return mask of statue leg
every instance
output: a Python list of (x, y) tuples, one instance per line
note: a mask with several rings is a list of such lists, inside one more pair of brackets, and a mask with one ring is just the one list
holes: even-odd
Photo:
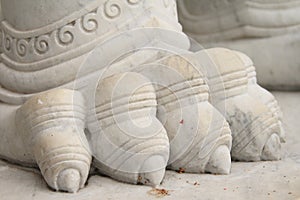
[(43, 176), (49, 186), (54, 189), (70, 192), (77, 192), (80, 188), (84, 187), (89, 172), (91, 160), (91, 155), (87, 141), (84, 134), (85, 120), (85, 104), (82, 95), (78, 92), (72, 90), (62, 89), (55, 89), (37, 95), (31, 98), (22, 106), (18, 109), (16, 115), (17, 129), (20, 133), (24, 142), (28, 147), (40, 169)]
[(95, 93), (95, 103), (90, 112), (88, 125), (91, 139), (91, 146), (94, 154), (94, 166), (102, 173), (120, 181), (136, 184), (144, 184), (154, 186), (159, 185), (164, 177), (166, 165), (169, 158), (169, 143), (165, 129), (155, 116), (157, 103), (154, 89), (151, 83), (144, 76), (131, 72), (126, 73), (119, 73), (100, 80)]
[(157, 96), (158, 108), (157, 117), (163, 124), (167, 131), (170, 142), (170, 158), (168, 164), (168, 168), (174, 170), (181, 170), (192, 173), (202, 173), (207, 172), (219, 174), (229, 174), (231, 166), (230, 150), (231, 146), (231, 133), (228, 124), (224, 118), (208, 101), (209, 96), (208, 87), (201, 72), (190, 62), (191, 56), (188, 59), (183, 56), (171, 55), (149, 64), (137, 67), (136, 71), (144, 75), (151, 80), (155, 86)]

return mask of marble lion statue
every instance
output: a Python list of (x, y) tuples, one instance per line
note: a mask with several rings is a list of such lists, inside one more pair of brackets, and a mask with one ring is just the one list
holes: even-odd
[(159, 185), (164, 177), (166, 169), (179, 170), (189, 173), (201, 173), (230, 174), (231, 159), (243, 161), (274, 160), (280, 159), (280, 148), (283, 137), (280, 110), (274, 97), (255, 82), (255, 71), (251, 59), (242, 53), (220, 48), (209, 49), (196, 52), (189, 51), (190, 41), (182, 31), (177, 19), (176, 1), (172, 0), (147, 1), (143, 0), (60, 0), (51, 1), (28, 0), (2, 0), (0, 84), (0, 156), (7, 161), (27, 167), (39, 168), (43, 177), (49, 186), (57, 191), (76, 192), (84, 186), (92, 167), (96, 172), (127, 183), (155, 186)]

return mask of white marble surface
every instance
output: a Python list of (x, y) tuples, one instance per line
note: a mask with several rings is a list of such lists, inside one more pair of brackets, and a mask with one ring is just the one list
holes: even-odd
[[(59, 0), (54, 3), (50, 1), (41, 0), (23, 0), (22, 2), (1, 0), (1, 4), (3, 17), (0, 24), (2, 39), (0, 62), (0, 150), (1, 158), (6, 158), (19, 163), (23, 166), (38, 165), (48, 185), (53, 189), (74, 192), (85, 183), (91, 163), (91, 153), (93, 153), (95, 165), (102, 173), (125, 182), (135, 183), (140, 182), (156, 185), (160, 183), (163, 178), (169, 155), (169, 143), (166, 132), (162, 125), (156, 118), (156, 99), (154, 89), (131, 97), (134, 102), (129, 103), (125, 100), (131, 93), (123, 93), (136, 84), (143, 84), (135, 78), (121, 85), (126, 89), (120, 93), (109, 87), (104, 87), (106, 92), (100, 91), (95, 103), (95, 107), (86, 106), (98, 91), (88, 92), (98, 82), (98, 78), (90, 78), (107, 70), (117, 58), (125, 62), (121, 55), (128, 52), (128, 48), (135, 48), (137, 44), (153, 43), (156, 34), (145, 35), (140, 33), (141, 38), (128, 33), (137, 29), (145, 30), (152, 27), (163, 28), (175, 31), (181, 31), (181, 25), (178, 23), (175, 0), (148, 1), (144, 0)], [(77, 106), (77, 95), (70, 99), (70, 92), (74, 90), (80, 90), (87, 101), (81, 101)], [(109, 105), (109, 93), (113, 91), (126, 96), (118, 96), (113, 106)], [(93, 133), (90, 126), (90, 118), (100, 127)], [(185, 42), (189, 43), (187, 39), (178, 41), (168, 34), (168, 40), (181, 44)], [(99, 141), (90, 152), (88, 143), (92, 141)], [(97, 52), (97, 45), (104, 53), (98, 54), (97, 58), (89, 55)], [(111, 142), (101, 138), (108, 135), (113, 135)], [(80, 82), (93, 82), (88, 89)], [(129, 123), (130, 119), (144, 128), (133, 126)], [(84, 134), (84, 130), (94, 136), (89, 139)], [(145, 119), (148, 113), (148, 107), (151, 111), (151, 119)], [(98, 58), (110, 61), (108, 63), (98, 62)], [(153, 122), (153, 125), (146, 126), (146, 122)], [(143, 135), (134, 135), (142, 132), (136, 129), (142, 129)], [(87, 113), (88, 108), (96, 112)], [(58, 88), (63, 88), (64, 92), (60, 93)], [(163, 164), (157, 170), (158, 162)], [(130, 116), (126, 115), (127, 107), (129, 112)], [(124, 155), (123, 148), (129, 154)], [(148, 154), (152, 149), (155, 154)], [(11, 61), (17, 65), (7, 64)], [(89, 63), (93, 63), (94, 67), (90, 67)], [(119, 122), (113, 123), (117, 117)], [(25, 102), (29, 96), (34, 96)], [(152, 136), (156, 138), (153, 144)], [(108, 102), (101, 102), (105, 98)], [(98, 119), (102, 123), (97, 124)], [(162, 159), (160, 153), (164, 153)], [(114, 83), (109, 81), (110, 86)], [(93, 114), (98, 117), (93, 118)], [(106, 144), (110, 142), (115, 144)]]
[[(231, 175), (214, 175), (181, 174), (171, 171), (167, 171), (163, 184), (159, 187), (168, 190), (169, 195), (163, 197), (163, 199), (246, 199), (300, 199), (300, 137), (299, 133), (300, 129), (298, 123), (300, 108), (299, 102), (300, 98), (300, 93), (273, 92), (283, 111), (283, 121), (286, 132), (286, 137), (287, 143), (284, 145), (283, 160), (274, 162), (266, 162), (232, 163)], [(0, 161), (0, 195), (1, 199), (9, 200), (22, 199), (26, 200), (39, 199), (46, 200), (55, 199), (60, 200), (77, 199), (81, 200), (98, 199), (157, 199), (157, 195), (150, 195), (151, 188), (147, 186), (139, 186), (121, 183), (106, 177), (100, 176), (93, 176), (89, 178), (88, 185), (77, 194), (59, 193), (50, 191), (40, 174)]]

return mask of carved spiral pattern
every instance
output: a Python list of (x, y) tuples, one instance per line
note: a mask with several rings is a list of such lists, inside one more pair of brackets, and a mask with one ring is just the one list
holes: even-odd
[(58, 35), (58, 39), (61, 44), (67, 45), (73, 42), (74, 38), (73, 30), (73, 26), (71, 25), (67, 25), (63, 27), (59, 30)]
[(28, 50), (28, 41), (24, 39), (19, 39), (21, 40), (17, 40), (16, 47), (16, 48), (18, 55), (23, 57), (24, 56), (25, 56)]
[(96, 13), (88, 13), (87, 15), (83, 16), (82, 21), (82, 27), (85, 31), (89, 32), (93, 32), (94, 31), (98, 28), (98, 24), (97, 15)]
[(36, 51), (41, 54), (42, 54), (46, 53), (49, 49), (49, 36), (45, 35), (41, 35), (43, 36), (38, 37), (35, 42), (35, 46), (34, 46)]
[(121, 6), (119, 5), (120, 4), (111, 0), (110, 0), (106, 2), (104, 8), (104, 12), (107, 17), (112, 18), (118, 17), (121, 13)]
[[(131, 5), (132, 7), (138, 4), (142, 7), (141, 0), (106, 0), (105, 2), (88, 13), (79, 17), (73, 21), (69, 23), (51, 30), (42, 34), (35, 34), (33, 33), (28, 36), (13, 30), (9, 30), (4, 28), (2, 30), (2, 36), (0, 39), (2, 39), (1, 48), (8, 54), (12, 54), (8, 57), (14, 58), (15, 53), (20, 60), (26, 59), (26, 61), (34, 59), (35, 60), (43, 59), (46, 57), (38, 57), (42, 55), (52, 56), (51, 54), (64, 46), (68, 46), (73, 45), (74, 40), (83, 36), (84, 38), (96, 36), (90, 36), (84, 33), (89, 33), (96, 32), (99, 28), (102, 21), (115, 19), (121, 15), (123, 10), (129, 9)], [(138, 7), (133, 8), (138, 10)]]
[(3, 44), (4, 42), (4, 46), (5, 50), (10, 51), (11, 50), (12, 42), (12, 37), (9, 35), (5, 35), (5, 38)]

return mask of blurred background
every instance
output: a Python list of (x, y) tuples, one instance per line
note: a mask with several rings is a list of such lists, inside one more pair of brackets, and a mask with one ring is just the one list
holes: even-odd
[(256, 67), (258, 82), (264, 87), (270, 90), (280, 90), (291, 91), (300, 90), (300, 0), (177, 0), (178, 8), (179, 20), (183, 27), (184, 32), (194, 39), (206, 48), (213, 47), (224, 47), (243, 52), (249, 56), (253, 61)]

